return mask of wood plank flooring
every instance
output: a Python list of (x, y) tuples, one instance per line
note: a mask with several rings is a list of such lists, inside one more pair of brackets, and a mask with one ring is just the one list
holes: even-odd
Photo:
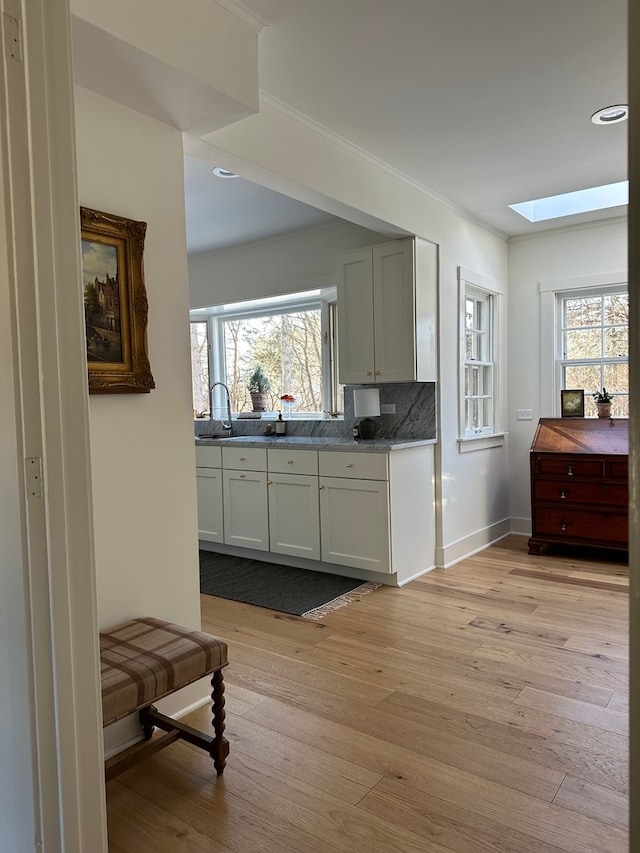
[[(119, 776), (107, 787), (110, 853), (432, 853), (620, 853), (628, 850), (628, 672), (628, 574), (626, 565), (563, 555), (528, 556), (525, 537), (510, 537), (450, 569), (437, 570), (400, 589), (384, 587), (316, 622), (202, 595), (202, 627), (228, 641), (230, 664), (225, 671), (227, 728), (231, 752), (223, 778), (217, 779), (210, 760), (201, 750), (178, 742)], [(193, 724), (206, 729), (211, 717), (205, 706), (189, 716)]]

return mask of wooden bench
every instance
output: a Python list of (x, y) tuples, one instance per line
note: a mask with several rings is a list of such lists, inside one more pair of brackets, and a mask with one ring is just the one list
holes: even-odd
[[(142, 758), (154, 753), (178, 739), (183, 739), (207, 751), (211, 756), (218, 775), (223, 773), (229, 750), (228, 742), (223, 736), (225, 725), (223, 668), (228, 664), (226, 643), (211, 635), (150, 617), (132, 620), (100, 634), (100, 644), (103, 722), (105, 727), (137, 711), (147, 743), (125, 751), (107, 762), (105, 774), (108, 781)], [(154, 702), (210, 674), (212, 693), (213, 736), (205, 734), (160, 713), (154, 706)], [(156, 727), (164, 731), (164, 735), (151, 738)]]

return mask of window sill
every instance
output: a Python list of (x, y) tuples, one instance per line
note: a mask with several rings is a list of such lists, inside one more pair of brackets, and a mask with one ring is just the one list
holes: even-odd
[(488, 449), (503, 446), (505, 442), (505, 437), (504, 433), (495, 433), (490, 435), (484, 435), (467, 437), (458, 439), (458, 453), (465, 453)]

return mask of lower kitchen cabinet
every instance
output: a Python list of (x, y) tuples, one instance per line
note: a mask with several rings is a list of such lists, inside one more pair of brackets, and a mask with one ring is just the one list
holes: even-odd
[(222, 473), (221, 468), (196, 468), (198, 520), (199, 539), (211, 542), (224, 542), (223, 519)]
[(370, 480), (333, 477), (321, 477), (320, 482), (321, 555), (323, 561), (383, 573), (390, 573), (389, 504), (389, 487), (387, 482)]
[(270, 551), (276, 553), (297, 556), (315, 560), (320, 560), (320, 538), (319, 515), (318, 477), (311, 475), (285, 474), (270, 474), (268, 484), (269, 526)]
[(266, 472), (243, 470), (225, 470), (223, 472), (224, 538), (224, 544), (265, 551), (269, 551), (269, 533)]

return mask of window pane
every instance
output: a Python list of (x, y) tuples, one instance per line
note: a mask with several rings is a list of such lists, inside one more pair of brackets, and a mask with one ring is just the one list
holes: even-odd
[(194, 417), (201, 417), (209, 414), (209, 386), (208, 343), (207, 322), (203, 321), (190, 323), (191, 343), (192, 389)]
[(563, 388), (568, 389), (585, 389), (585, 396), (602, 387), (601, 374), (601, 367), (599, 363), (594, 365), (586, 365), (566, 366), (564, 370), (564, 379)]
[(613, 294), (615, 295), (606, 296), (604, 300), (604, 320), (605, 324), (610, 325), (622, 324), (628, 327), (629, 311), (629, 303), (627, 294)]
[(474, 357), (474, 337), (472, 331), (467, 331), (465, 335), (465, 356), (466, 360), (472, 360)]
[(610, 393), (618, 393), (622, 391), (627, 391), (629, 386), (628, 363), (621, 364), (604, 364), (604, 371), (603, 385), (608, 389)]
[(602, 297), (598, 297), (569, 299), (565, 299), (565, 325), (567, 328), (600, 325), (602, 321)]
[(605, 328), (604, 333), (605, 357), (628, 357), (628, 331), (627, 327), (619, 327)]
[[(230, 391), (233, 410), (240, 412), (253, 409), (247, 381), (257, 365), (261, 366), (270, 381), (268, 408), (288, 412), (320, 412), (322, 406), (321, 311), (316, 309), (276, 315), (224, 321), (226, 363), (226, 373)], [(296, 402), (284, 405), (280, 398), (286, 394), (293, 396)]]
[(602, 357), (602, 335), (600, 329), (589, 329), (591, 330), (567, 331), (565, 337), (565, 359), (575, 360)]

